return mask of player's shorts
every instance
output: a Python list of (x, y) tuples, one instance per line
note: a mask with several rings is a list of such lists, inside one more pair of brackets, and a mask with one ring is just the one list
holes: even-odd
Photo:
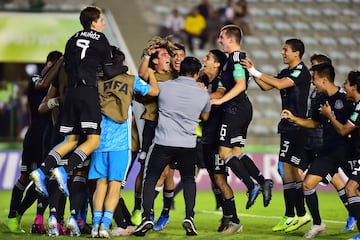
[(124, 150), (122, 151), (100, 152), (93, 152), (91, 156), (90, 166), (88, 178), (91, 179), (107, 179), (110, 181), (125, 181), (127, 173), (129, 169), (131, 162), (131, 158), (129, 150)]
[(234, 146), (240, 147), (244, 147), (246, 142), (247, 130), (252, 118), (252, 112), (250, 111), (249, 113), (245, 112), (244, 114), (232, 114), (225, 112), (223, 114), (222, 122), (220, 126), (219, 141), (219, 145), (224, 147), (231, 148), (236, 147)]
[(287, 163), (295, 167), (299, 167), (302, 159), (303, 159), (304, 155), (304, 146), (306, 139), (306, 133), (303, 129), (298, 131), (289, 132), (285, 133), (281, 133), (280, 140), (280, 144), (279, 161), (285, 163)]
[(39, 132), (35, 129), (29, 128), (29, 129), (25, 137), (23, 144), (22, 158), (21, 167), (21, 173), (29, 173), (39, 167), (43, 161), (42, 137), (43, 131)]
[(333, 149), (329, 149), (320, 151), (318, 157), (311, 163), (307, 174), (309, 174), (319, 176), (324, 178), (328, 173), (332, 176), (336, 173), (338, 172), (338, 168), (344, 165), (342, 162), (346, 163), (347, 159), (349, 159), (348, 150), (348, 149), (349, 148), (340, 146)]
[(203, 150), (203, 146), (201, 142), (201, 138), (197, 138), (196, 147), (196, 156), (197, 154), (196, 162), (196, 166), (200, 169), (206, 168), (206, 166), (204, 160)]
[(79, 87), (73, 88), (68, 89), (65, 96), (64, 102), (62, 119), (61, 120), (60, 133), (67, 135), (74, 134), (80, 135), (81, 133), (85, 133), (85, 135), (95, 134), (100, 135), (101, 129), (101, 112), (97, 88), (93, 87), (85, 86), (80, 85)]
[(350, 158), (352, 159), (347, 162), (351, 169), (349, 176), (348, 174), (349, 179), (356, 181), (359, 185), (360, 183), (360, 158), (354, 159)]

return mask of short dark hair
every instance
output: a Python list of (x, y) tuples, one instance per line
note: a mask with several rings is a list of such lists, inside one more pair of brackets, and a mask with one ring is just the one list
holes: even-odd
[(178, 42), (174, 43), (175, 49), (173, 50), (183, 50), (185, 53), (185, 48), (184, 44), (180, 43), (176, 43)]
[(335, 80), (335, 70), (332, 64), (325, 62), (322, 63), (314, 65), (310, 68), (310, 70), (315, 72), (316, 71), (320, 77), (326, 77), (329, 81), (334, 82)]
[(222, 69), (222, 68), (225, 64), (227, 60), (227, 57), (225, 53), (220, 50), (216, 49), (211, 49), (209, 52), (213, 54), (215, 57), (215, 61), (220, 63), (220, 69)]
[(311, 64), (313, 61), (317, 61), (319, 63), (324, 63), (324, 62), (332, 64), (332, 61), (327, 55), (323, 54), (318, 54), (317, 53), (313, 54), (310, 58)]
[(100, 16), (102, 13), (102, 9), (96, 6), (86, 6), (80, 13), (80, 22), (84, 29), (87, 30), (91, 28), (91, 25), (93, 21), (95, 21), (100, 18)]
[(301, 58), (302, 58), (304, 53), (305, 53), (305, 48), (304, 44), (300, 39), (292, 38), (293, 39), (289, 39), (285, 41), (285, 44), (290, 45), (292, 50), (292, 51), (297, 52), (295, 51), (299, 51), (300, 57)]
[(233, 24), (223, 26), (220, 30), (220, 32), (225, 31), (225, 35), (228, 37), (232, 36), (235, 37), (237, 43), (240, 44), (242, 39), (243, 35), (242, 29), (237, 25)]
[(350, 71), (347, 78), (349, 82), (350, 86), (358, 85), (357, 86), (357, 92), (360, 93), (360, 71)]
[(181, 62), (180, 66), (180, 70), (179, 75), (182, 76), (194, 76), (197, 72), (198, 74), (202, 66), (201, 62), (196, 58), (194, 57), (185, 57), (183, 61)]
[(112, 53), (113, 57), (112, 60), (113, 58), (113, 63), (116, 65), (123, 65), (125, 60), (125, 54), (117, 47), (112, 45), (111, 48)]
[(63, 54), (59, 51), (56, 50), (54, 51), (49, 52), (49, 54), (47, 56), (46, 62), (52, 61), (50, 62), (56, 62)]

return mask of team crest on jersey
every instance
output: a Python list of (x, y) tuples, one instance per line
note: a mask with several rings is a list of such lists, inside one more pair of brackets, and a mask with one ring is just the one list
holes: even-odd
[(344, 106), (344, 104), (342, 100), (338, 99), (338, 101), (337, 99), (334, 105), (334, 108), (340, 110), (338, 109), (342, 109)]
[(301, 71), (296, 69), (297, 70), (294, 70), (291, 74), (291, 76), (296, 78), (300, 75)]

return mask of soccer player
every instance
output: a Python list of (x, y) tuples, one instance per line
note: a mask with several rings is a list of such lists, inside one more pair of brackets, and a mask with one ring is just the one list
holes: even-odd
[[(105, 21), (100, 8), (95, 6), (87, 6), (80, 13), (80, 19), (83, 29), (72, 36), (66, 44), (64, 56), (65, 69), (69, 80), (63, 107), (63, 112), (60, 132), (67, 136), (63, 142), (52, 149), (44, 161), (41, 167), (35, 170), (30, 173), (30, 179), (34, 181), (37, 191), (48, 197), (48, 194), (45, 183), (45, 177), (52, 169), (52, 174), (58, 182), (60, 190), (67, 196), (69, 195), (67, 184), (68, 173), (87, 159), (90, 154), (97, 148), (100, 142), (100, 133), (101, 113), (97, 88), (98, 75), (98, 67), (101, 65), (106, 79), (113, 77), (112, 60), (110, 45), (106, 37), (102, 32), (105, 26)], [(68, 160), (68, 165), (57, 167), (57, 163), (68, 153), (72, 153)], [(75, 217), (71, 216), (68, 221), (67, 224), (70, 229), (76, 229), (77, 225)], [(79, 145), (80, 135), (85, 136), (86, 140)]]
[[(304, 147), (306, 140), (306, 131), (299, 126), (284, 119), (281, 119), (278, 126), (278, 131), (280, 134), (280, 147), (278, 168), (283, 181), (284, 196), (285, 204), (285, 215), (276, 226), (271, 229), (274, 231), (281, 231), (290, 232), (296, 230), (305, 224), (311, 221), (311, 217), (306, 212), (302, 187), (302, 180), (298, 168), (304, 153)], [(253, 61), (248, 58), (244, 59), (241, 63), (248, 70), (262, 90), (267, 91), (275, 88), (279, 90), (282, 102), (282, 109), (288, 109), (292, 111), (295, 116), (306, 118), (308, 96), (311, 80), (310, 72), (302, 60), (305, 49), (303, 42), (299, 39), (287, 39), (284, 44), (281, 53), (283, 57), (283, 61), (288, 67), (283, 69), (274, 77), (268, 75), (260, 72), (255, 69)], [(294, 208), (296, 206), (297, 216), (295, 214)]]
[(281, 117), (302, 127), (309, 128), (315, 128), (322, 124), (323, 128), (323, 145), (317, 157), (312, 161), (303, 181), (303, 188), (306, 202), (313, 219), (313, 225), (310, 229), (304, 236), (304, 238), (313, 238), (319, 234), (326, 231), (326, 227), (321, 218), (318, 205), (319, 205), (315, 188), (327, 174), (333, 175), (339, 167), (344, 166), (348, 158), (349, 148), (349, 140), (347, 136), (342, 136), (335, 131), (328, 119), (320, 115), (319, 108), (327, 102), (332, 106), (334, 114), (340, 123), (345, 123), (351, 113), (353, 107), (351, 102), (346, 100), (345, 94), (339, 87), (334, 84), (335, 76), (335, 71), (332, 65), (328, 63), (320, 63), (312, 66), (313, 76), (313, 83), (316, 87), (316, 91), (325, 95), (321, 102), (319, 101), (316, 106), (312, 108), (311, 118), (303, 118), (294, 116), (290, 110), (284, 109), (281, 114)]
[[(222, 116), (219, 134), (219, 154), (221, 161), (231, 168), (235, 175), (244, 182), (248, 190), (248, 200), (246, 204), (246, 209), (250, 208), (254, 203), (261, 189), (264, 197), (264, 207), (268, 206), (271, 198), (272, 179), (265, 179), (253, 161), (247, 154), (243, 153), (242, 149), (245, 145), (248, 127), (252, 119), (252, 105), (246, 93), (249, 79), (249, 72), (241, 66), (240, 61), (246, 57), (246, 53), (241, 50), (242, 30), (236, 25), (226, 25), (220, 31), (218, 42), (223, 46), (224, 52), (229, 54), (227, 62), (222, 70), (220, 77), (220, 82), (216, 94), (220, 94), (216, 98), (212, 98), (211, 103), (214, 105), (222, 105)], [(234, 196), (231, 188), (220, 188), (225, 184), (217, 183), (221, 190), (224, 198), (223, 204), (225, 215), (228, 220), (223, 232), (228, 233), (233, 233), (241, 230), (242, 226), (237, 216), (234, 200)], [(257, 181), (256, 185), (250, 177), (252, 176)]]
[(96, 188), (93, 199), (93, 218), (91, 235), (93, 237), (110, 238), (109, 230), (113, 218), (113, 214), (119, 200), (121, 185), (126, 179), (127, 171), (131, 163), (131, 137), (132, 115), (131, 102), (134, 91), (144, 95), (158, 96), (159, 90), (154, 75), (150, 70), (149, 79), (149, 85), (137, 76), (130, 75), (126, 74), (123, 67), (125, 56), (118, 48), (113, 48), (113, 61), (114, 67), (118, 66), (119, 72), (115, 77), (109, 80), (99, 81), (100, 102), (102, 113), (102, 131), (100, 137), (100, 146), (92, 152), (89, 173), (89, 179), (96, 179)]
[[(8, 218), (6, 223), (9, 230), (14, 233), (22, 233), (26, 232), (21, 227), (21, 218), (24, 213), (34, 202), (37, 198), (37, 194), (34, 187), (32, 186), (28, 189), (24, 198), (23, 195), (27, 185), (29, 184), (29, 173), (42, 163), (43, 155), (43, 147), (41, 143), (43, 142), (45, 128), (51, 120), (50, 115), (39, 113), (38, 108), (43, 98), (46, 94), (52, 80), (56, 75), (63, 61), (62, 53), (58, 51), (53, 51), (48, 54), (45, 65), (40, 74), (41, 75), (32, 76), (28, 84), (27, 94), (30, 111), (30, 125), (23, 142), (23, 148), (21, 168), (21, 173), (19, 178), (13, 188), (12, 193)], [(40, 230), (43, 234), (43, 229)]]
[[(358, 232), (360, 229), (360, 198), (358, 194), (358, 190), (360, 186), (360, 166), (359, 162), (360, 150), (359, 152), (360, 134), (359, 130), (360, 124), (360, 104), (359, 106), (360, 98), (360, 71), (350, 71), (343, 85), (344, 89), (346, 92), (346, 97), (355, 103), (355, 105), (352, 113), (348, 120), (344, 123), (340, 122), (333, 113), (334, 110), (327, 101), (321, 108), (321, 113), (329, 119), (330, 123), (333, 125), (337, 132), (343, 136), (347, 136), (351, 135), (350, 143), (351, 147), (350, 158), (342, 160), (347, 160), (347, 164), (350, 169), (349, 179), (345, 187), (346, 194), (348, 197), (348, 207), (352, 216), (354, 216), (357, 222)], [(360, 232), (359, 232), (349, 240), (360, 240)]]
[(186, 57), (181, 64), (179, 76), (175, 80), (158, 83), (160, 91), (158, 98), (159, 113), (158, 124), (156, 128), (154, 142), (146, 162), (145, 174), (143, 190), (142, 213), (143, 218), (142, 222), (137, 228), (133, 234), (137, 236), (144, 236), (146, 232), (152, 229), (155, 224), (150, 220), (151, 212), (155, 196), (154, 188), (162, 172), (166, 165), (172, 162), (177, 162), (177, 166), (180, 173), (184, 188), (185, 214), (183, 225), (187, 235), (197, 235), (197, 231), (194, 224), (194, 211), (196, 191), (195, 175), (196, 145), (196, 135), (195, 133), (200, 115), (204, 121), (208, 118), (210, 110), (210, 99), (207, 93), (197, 85), (196, 81), (199, 76), (199, 72), (201, 68), (201, 64), (199, 60), (193, 57)]

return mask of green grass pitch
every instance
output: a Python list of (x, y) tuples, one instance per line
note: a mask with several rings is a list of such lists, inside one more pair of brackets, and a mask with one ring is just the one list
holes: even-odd
[[(270, 207), (264, 208), (262, 202), (261, 194), (252, 208), (245, 211), (246, 195), (244, 192), (235, 192), (237, 211), (244, 227), (243, 232), (227, 235), (216, 232), (221, 216), (221, 211), (215, 211), (215, 201), (212, 192), (201, 191), (197, 193), (195, 222), (198, 232), (198, 236), (191, 237), (195, 239), (210, 239), (265, 240), (284, 240), (301, 239), (311, 226), (311, 222), (293, 233), (276, 232), (272, 232), (271, 229), (280, 219), (284, 212), (283, 196), (281, 192), (274, 192)], [(348, 239), (355, 234), (357, 230), (349, 233), (342, 232), (347, 217), (347, 213), (338, 196), (334, 190), (327, 192), (318, 192), (321, 215), (324, 222), (327, 226), (327, 232), (319, 235), (316, 239)], [(25, 214), (22, 221), (23, 230), (27, 230), (25, 234), (19, 235), (9, 233), (5, 225), (7, 217), (11, 194), (11, 191), (0, 191), (0, 204), (1, 208), (0, 225), (0, 240), (6, 240), (10, 239), (19, 240), (30, 240), (49, 239), (50, 237), (46, 235), (33, 235), (28, 232), (35, 217), (36, 208), (35, 203)], [(164, 230), (160, 232), (149, 231), (143, 239), (172, 239), (170, 240), (189, 238), (185, 236), (185, 232), (181, 225), (184, 218), (184, 205), (182, 191), (175, 199), (175, 210), (171, 211), (170, 216), (170, 222)], [(133, 205), (133, 191), (125, 191), (122, 194), (131, 212)], [(162, 198), (160, 194), (155, 203), (155, 209), (156, 217), (159, 215), (162, 207)], [(136, 239), (135, 235), (126, 237), (113, 237), (113, 239)], [(89, 239), (90, 235), (84, 235), (76, 239)], [(69, 239), (69, 236), (60, 236), (55, 239)], [(69, 216), (68, 205), (65, 217), (65, 220)], [(89, 212), (87, 223), (91, 223)], [(47, 220), (48, 214), (48, 210), (45, 214)]]

